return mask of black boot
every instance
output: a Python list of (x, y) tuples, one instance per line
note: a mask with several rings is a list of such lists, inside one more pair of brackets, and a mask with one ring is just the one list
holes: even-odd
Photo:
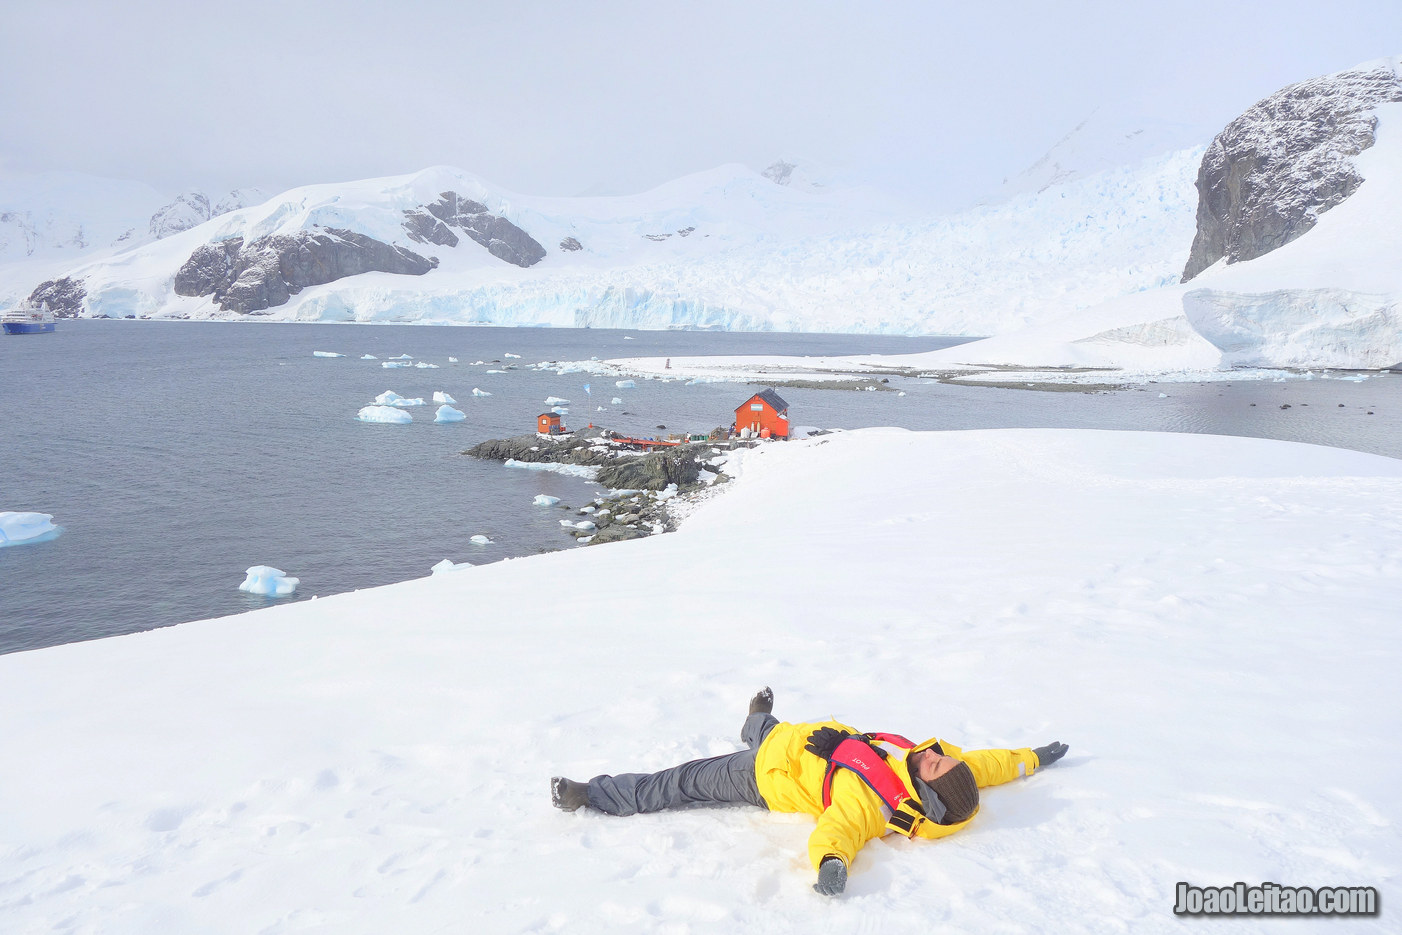
[(770, 687), (766, 686), (753, 696), (750, 702), (749, 709), (749, 714), (762, 713), (768, 714), (772, 713), (774, 698), (773, 692)]
[(551, 777), (551, 790), (552, 804), (557, 808), (568, 811), (573, 811), (589, 805), (587, 784), (573, 781), (563, 777)]

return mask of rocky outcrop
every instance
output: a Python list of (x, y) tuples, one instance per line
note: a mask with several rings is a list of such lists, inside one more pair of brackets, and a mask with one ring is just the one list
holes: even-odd
[(702, 458), (709, 455), (709, 444), (682, 445), (642, 455), (630, 454), (623, 455), (607, 446), (606, 440), (612, 433), (596, 428), (548, 439), (534, 434), (484, 441), (463, 453), (474, 457), (499, 461), (514, 460), (533, 463), (556, 463), (600, 467), (597, 481), (613, 489), (662, 490), (672, 483), (684, 488), (698, 483)]
[(599, 483), (614, 489), (662, 490), (672, 483), (683, 489), (698, 483), (700, 467), (698, 455), (709, 450), (708, 445), (684, 445), (669, 449), (655, 451), (638, 458), (614, 461), (601, 468), (597, 477)]
[(246, 245), (241, 237), (205, 245), (195, 250), (175, 276), (174, 291), (181, 296), (212, 296), (222, 310), (248, 314), (279, 306), (304, 288), (371, 271), (420, 276), (437, 266), (437, 260), (423, 257), (407, 250), (346, 229), (313, 228), (286, 235), (267, 235)]
[(567, 236), (561, 240), (559, 246), (562, 251), (571, 252), (581, 251), (583, 248), (581, 242), (572, 236)]
[(45, 305), (52, 311), (57, 318), (77, 318), (83, 310), (87, 290), (82, 279), (65, 278), (43, 282), (35, 288), (28, 298), (28, 303), (35, 308)]
[(1376, 116), (1371, 112), (1382, 103), (1402, 101), (1402, 78), (1391, 63), (1346, 71), (1291, 85), (1255, 104), (1218, 134), (1203, 156), (1196, 182), (1199, 194), (1196, 236), (1181, 280), (1186, 282), (1223, 257), (1230, 263), (1259, 257), (1301, 236), (1313, 226), (1317, 216), (1347, 199), (1363, 181), (1351, 159), (1375, 142)]
[(405, 210), (404, 226), (410, 237), (420, 243), (431, 243), (447, 246), (456, 246), (459, 240), (450, 228), (456, 228), (500, 259), (526, 269), (545, 257), (546, 250), (526, 232), (505, 218), (493, 214), (483, 205), (449, 191), (441, 193), (439, 201), (417, 208)]

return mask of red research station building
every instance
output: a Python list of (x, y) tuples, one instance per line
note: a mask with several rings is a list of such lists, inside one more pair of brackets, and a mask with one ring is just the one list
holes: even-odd
[(561, 416), (557, 413), (549, 412), (538, 415), (538, 433), (543, 435), (564, 434), (565, 430)]
[(789, 425), (787, 413), (788, 405), (773, 389), (766, 389), (755, 394), (735, 410), (735, 433), (748, 429), (761, 437), (789, 438)]

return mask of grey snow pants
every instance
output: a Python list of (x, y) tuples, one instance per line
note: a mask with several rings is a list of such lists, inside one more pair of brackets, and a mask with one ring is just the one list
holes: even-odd
[(747, 750), (689, 762), (654, 773), (639, 773), (596, 776), (588, 782), (589, 807), (612, 815), (625, 816), (697, 805), (745, 804), (768, 808), (758, 791), (756, 779), (756, 752), (769, 731), (779, 722), (772, 714), (758, 713), (747, 716), (740, 737), (749, 746)]

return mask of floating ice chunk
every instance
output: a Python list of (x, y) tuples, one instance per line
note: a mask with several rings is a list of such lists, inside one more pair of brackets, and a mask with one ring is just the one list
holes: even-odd
[(440, 406), (437, 411), (434, 419), (435, 423), (446, 423), (459, 422), (465, 420), (465, 413), (459, 410), (445, 404)]
[(293, 594), (299, 583), (299, 578), (288, 576), (279, 569), (269, 566), (260, 565), (247, 568), (245, 581), (239, 585), (239, 589), (251, 593), (266, 596), (279, 597)]
[(470, 541), (478, 545), (492, 544), (492, 541), (485, 535), (478, 534), (471, 536)]
[(400, 361), (391, 360), (381, 361), (382, 368), (390, 369), (393, 368), (402, 368), (411, 366), (409, 363)]
[(587, 505), (589, 506), (582, 507), (579, 512), (584, 513), (594, 513), (598, 508), (592, 505)]
[(493, 395), (492, 393), (474, 387), (471, 394), (475, 397), (489, 397)]
[(411, 360), (413, 359), (412, 355), (404, 354), (389, 359), (394, 360)]
[(569, 400), (554, 396), (550, 396), (544, 400), (544, 404), (548, 406), (565, 405), (570, 405), (571, 401)]
[(473, 365), (483, 365), (485, 362), (482, 360), (478, 360), (473, 363)]
[(588, 536), (576, 537), (576, 545), (583, 545), (589, 543), (595, 537), (592, 535)]
[(569, 409), (567, 407), (563, 407), (555, 406), (557, 407), (552, 407), (551, 411), (556, 414), (561, 415), (565, 415), (569, 413)]
[(395, 424), (407, 424), (412, 423), (413, 419), (411, 414), (397, 407), (372, 405), (365, 407), (358, 411), (357, 419), (363, 422)]
[(455, 357), (449, 356), (447, 359), (449, 363), (457, 363), (460, 361)]
[(453, 404), (457, 401), (450, 395), (442, 391), (435, 391), (432, 398), (434, 403)]
[(521, 355), (516, 354), (508, 352), (503, 354), (503, 359), (519, 359)]
[(424, 398), (405, 398), (394, 392), (388, 390), (377, 396), (374, 402), (378, 405), (383, 405), (405, 407), (425, 405)]
[(907, 396), (907, 393), (903, 391), (899, 391), (901, 392), (898, 392), (898, 397), (903, 397)]
[(472, 567), (470, 563), (465, 562), (456, 564), (446, 558), (431, 567), (431, 574), (437, 575), (449, 572), (458, 569), (468, 567)]
[(635, 339), (631, 336), (624, 336), (623, 339), (626, 340), (633, 340)]
[(611, 401), (611, 405), (623, 405), (623, 400), (618, 397), (613, 397)]
[(581, 521), (574, 523), (574, 528), (584, 531), (591, 532), (597, 530), (597, 525), (593, 522), (589, 520), (581, 520)]
[(490, 369), (485, 372), (491, 374), (504, 374), (508, 371), (503, 370)]
[(616, 381), (615, 386), (622, 389), (635, 388), (636, 384), (634, 380), (628, 379), (626, 380)]
[(559, 521), (559, 523), (562, 527), (569, 528), (574, 528), (574, 523), (572, 520), (564, 519)]
[(422, 361), (418, 361), (413, 366), (420, 369), (439, 369), (439, 365), (434, 364)]
[(543, 494), (537, 494), (533, 501), (533, 505), (540, 506), (554, 506), (560, 502), (560, 498)]
[(366, 360), (374, 360), (379, 359), (374, 355), (368, 353), (364, 355), (359, 359)]
[(338, 358), (346, 356), (340, 353), (323, 351), (314, 351), (312, 356), (320, 358)]
[(1158, 395), (1158, 398), (1168, 398), (1168, 394), (1160, 392)]
[(52, 523), (52, 515), (34, 512), (5, 511), (0, 513), (0, 547), (24, 544), (30, 544), (52, 540), (62, 533), (63, 528)]

